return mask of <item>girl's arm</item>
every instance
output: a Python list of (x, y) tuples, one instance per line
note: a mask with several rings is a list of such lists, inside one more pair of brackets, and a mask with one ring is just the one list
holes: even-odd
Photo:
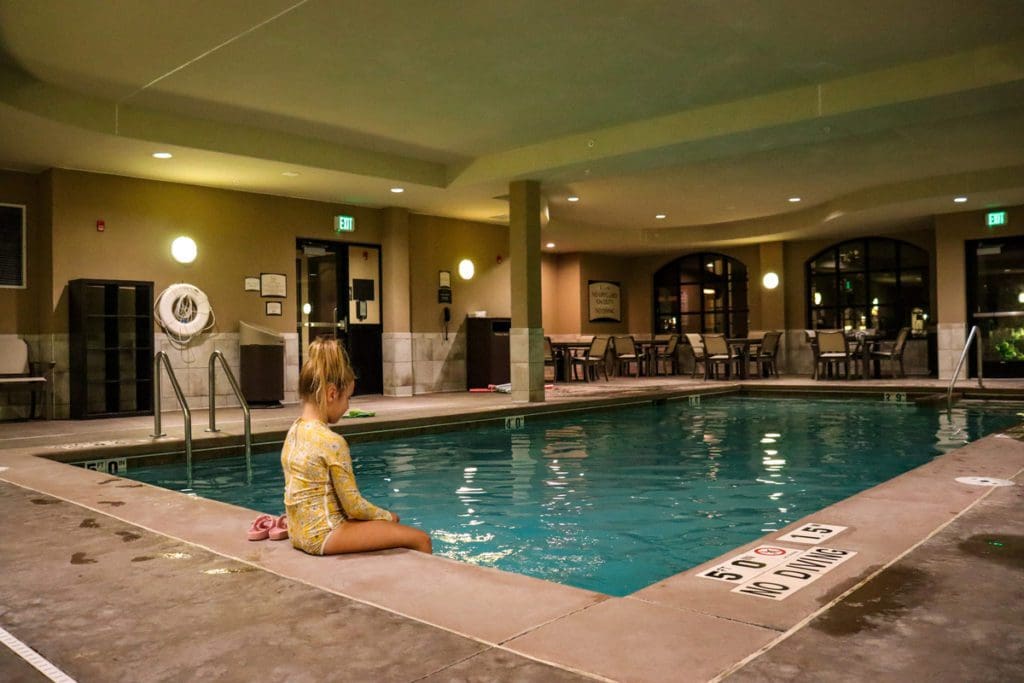
[(329, 471), (332, 485), (347, 517), (359, 520), (372, 520), (397, 521), (394, 515), (385, 509), (376, 506), (363, 498), (358, 489), (352, 467), (351, 458), (346, 445), (339, 450), (336, 458), (329, 465)]

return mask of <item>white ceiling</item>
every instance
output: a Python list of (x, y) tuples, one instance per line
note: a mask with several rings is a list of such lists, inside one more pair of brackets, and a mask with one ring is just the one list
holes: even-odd
[[(461, 2), (299, 0), (149, 0), (145, 2), (0, 0), (0, 166), (24, 171), (61, 167), (372, 206), (398, 205), (423, 213), (503, 223), (509, 180), (539, 179), (552, 216), (543, 234), (563, 251), (649, 252), (693, 246), (805, 237), (910, 224), (930, 214), (1024, 203), (1024, 29), (1024, 4), (1018, 0), (774, 1), (533, 0)], [(176, 155), (164, 162), (149, 156), (159, 149)], [(952, 204), (956, 194), (970, 196), (967, 205)]]

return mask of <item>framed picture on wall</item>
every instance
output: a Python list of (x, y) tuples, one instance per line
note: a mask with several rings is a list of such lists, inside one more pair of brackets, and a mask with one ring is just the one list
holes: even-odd
[(278, 301), (269, 301), (265, 303), (265, 314), (268, 316), (282, 316), (282, 303)]
[(588, 281), (589, 317), (589, 322), (621, 322), (621, 287), (619, 282), (607, 281)]
[(244, 277), (244, 291), (261, 291), (261, 285), (260, 278), (256, 277)]
[(262, 297), (270, 297), (285, 298), (287, 295), (287, 275), (280, 273), (261, 273), (260, 278), (260, 291)]

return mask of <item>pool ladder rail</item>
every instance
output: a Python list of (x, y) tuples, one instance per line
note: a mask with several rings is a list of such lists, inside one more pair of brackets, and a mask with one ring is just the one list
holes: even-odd
[[(166, 353), (161, 351), (154, 355), (154, 381), (153, 385), (154, 427), (152, 438), (160, 438), (167, 435), (161, 429), (161, 367), (165, 368), (176, 398), (183, 413), (187, 479), (187, 486), (190, 490), (193, 484), (191, 412)], [(220, 351), (213, 351), (208, 362), (210, 395), (209, 399), (210, 425), (209, 432), (217, 432), (215, 412), (215, 361), (219, 359), (232, 389), (242, 408), (244, 419), (247, 484), (252, 482), (251, 447), (251, 413), (247, 403), (243, 397), (233, 374)]]
[(219, 360), (233, 392), (239, 403), (243, 413), (244, 427), (244, 441), (247, 483), (252, 483), (251, 442), (251, 411), (243, 396), (235, 377), (221, 351), (215, 350), (210, 356), (208, 364), (209, 408), (209, 427), (206, 432), (217, 432), (221, 431), (216, 427), (216, 365), (215, 361)]
[(972, 341), (976, 342), (977, 358), (977, 379), (980, 388), (984, 389), (983, 378), (982, 346), (981, 341), (979, 327), (975, 325), (971, 328), (948, 387), (947, 394), (947, 410), (951, 409), (954, 401), (953, 390), (969, 351)]

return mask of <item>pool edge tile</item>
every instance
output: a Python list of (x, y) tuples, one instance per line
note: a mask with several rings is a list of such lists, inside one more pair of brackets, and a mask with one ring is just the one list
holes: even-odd
[(540, 627), (507, 642), (504, 647), (514, 652), (575, 670), (588, 671), (613, 680), (646, 681), (705, 681), (725, 671), (735, 663), (768, 644), (781, 634), (771, 629), (628, 598), (613, 598)]

